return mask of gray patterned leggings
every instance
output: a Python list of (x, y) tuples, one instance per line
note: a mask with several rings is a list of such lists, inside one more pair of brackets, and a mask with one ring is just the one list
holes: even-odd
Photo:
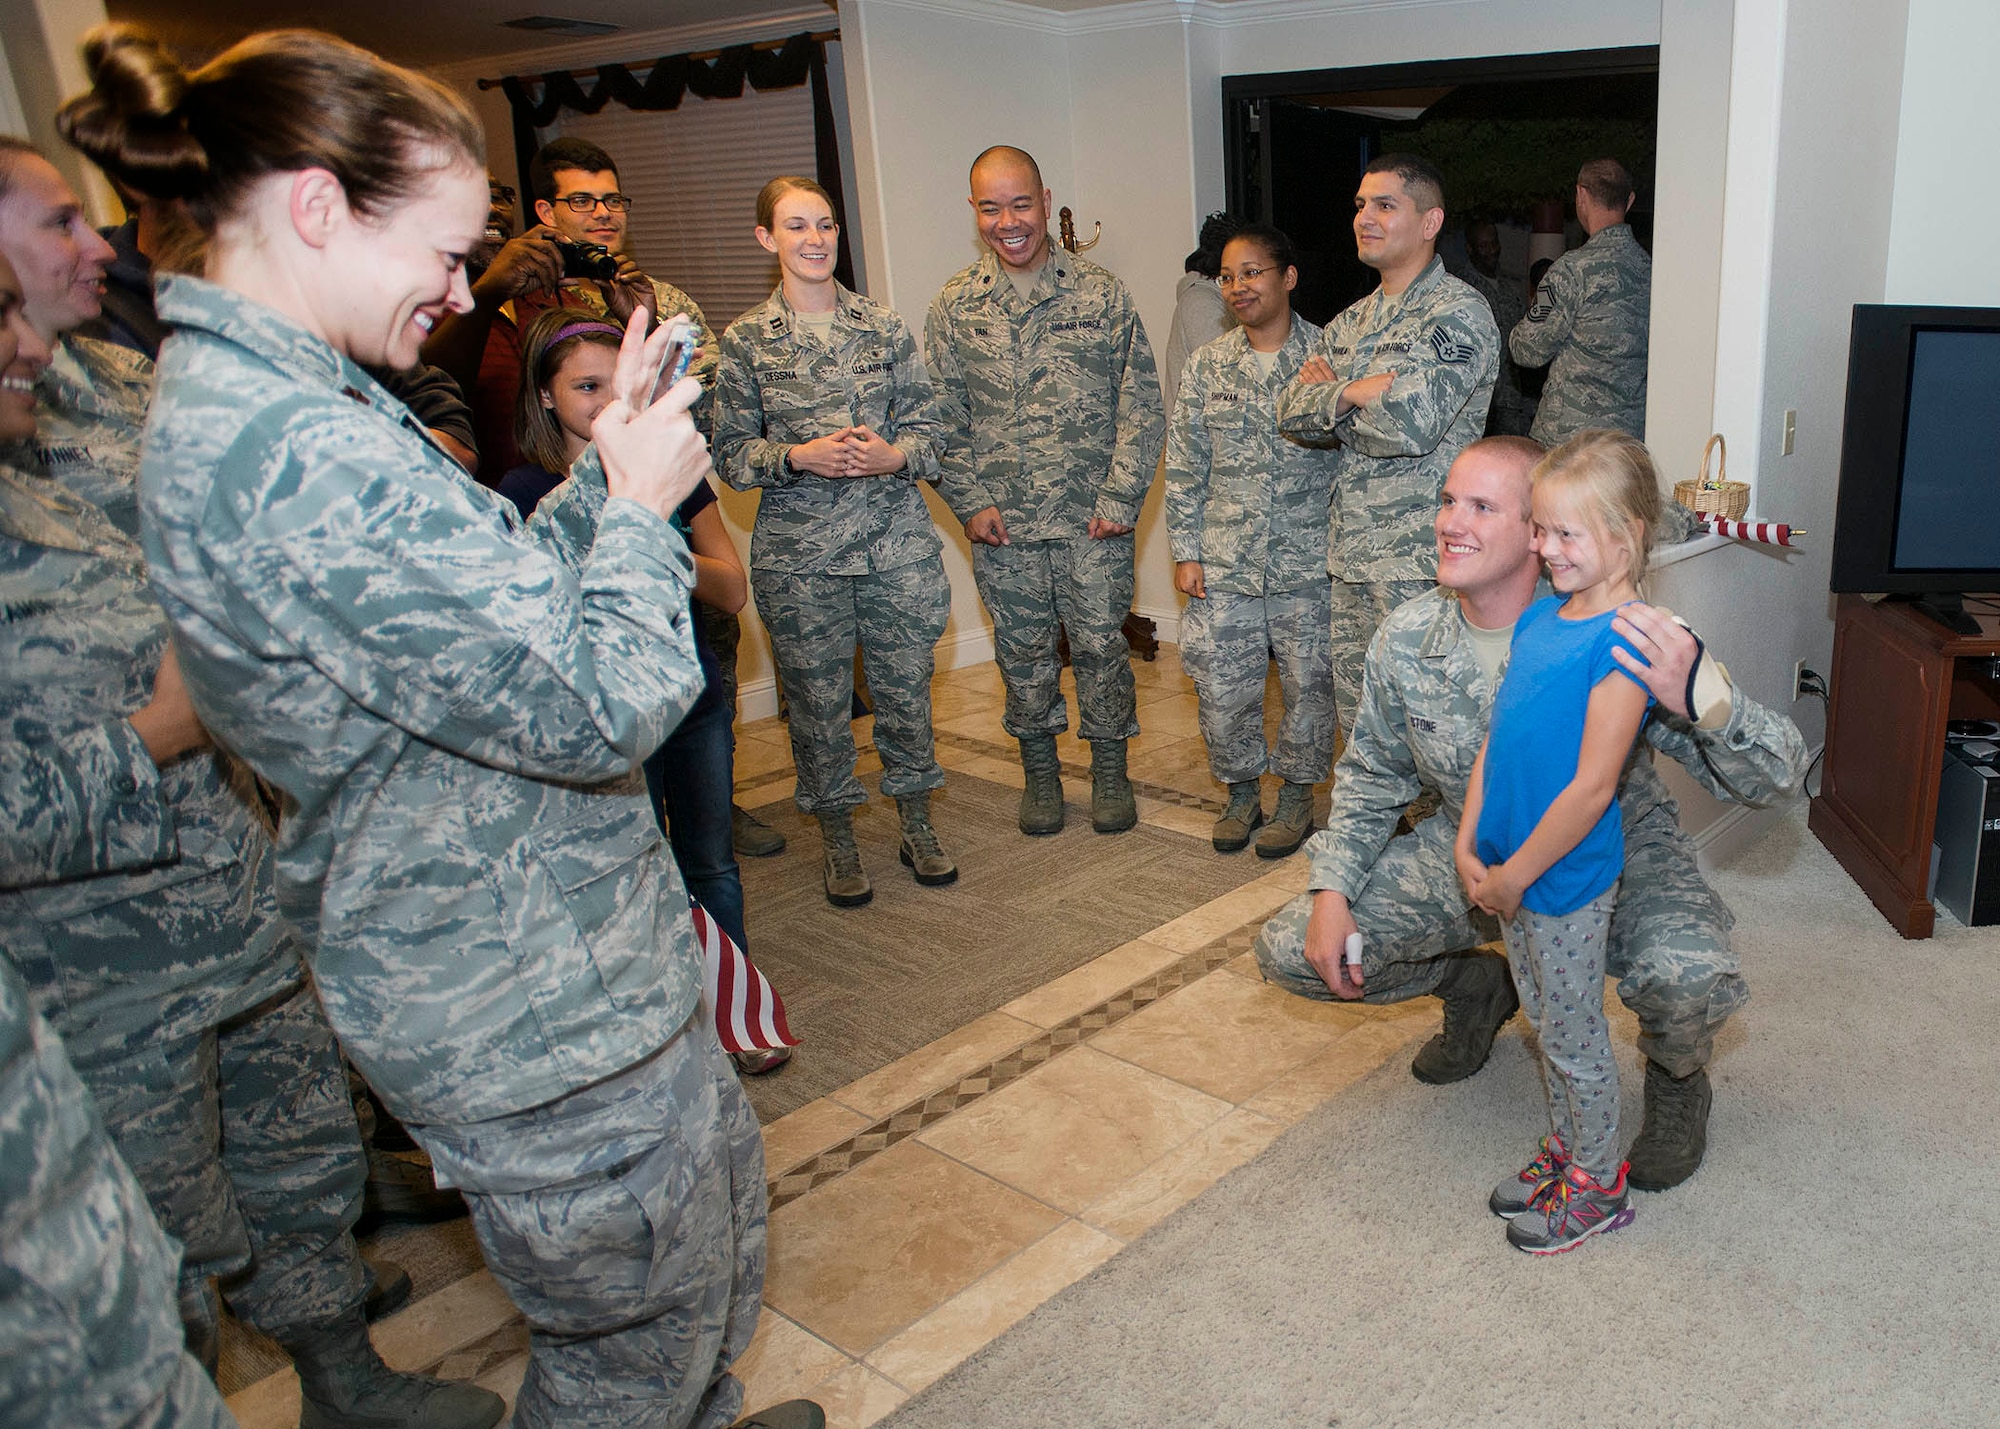
[(1609, 920), (1618, 895), (1616, 882), (1594, 901), (1564, 915), (1544, 915), (1523, 908), (1502, 928), (1508, 959), (1523, 1011), (1538, 1033), (1552, 1129), (1575, 1164), (1608, 1186), (1618, 1171), (1620, 1094), (1618, 1071), (1603, 1007)]

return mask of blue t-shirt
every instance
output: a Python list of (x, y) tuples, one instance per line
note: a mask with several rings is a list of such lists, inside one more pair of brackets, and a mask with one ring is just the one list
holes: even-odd
[[(1558, 612), (1568, 597), (1550, 596), (1532, 604), (1516, 624), (1508, 665), (1492, 709), (1475, 852), (1488, 865), (1501, 863), (1523, 845), (1553, 802), (1576, 776), (1590, 695), (1608, 673), (1631, 678), (1611, 655), (1615, 646), (1638, 652), (1611, 628), (1615, 610), (1580, 620), (1563, 619)], [(1608, 889), (1622, 873), (1624, 847), (1620, 806), (1616, 797), (1581, 841), (1523, 892), (1522, 906), (1540, 914), (1560, 915), (1584, 906)]]

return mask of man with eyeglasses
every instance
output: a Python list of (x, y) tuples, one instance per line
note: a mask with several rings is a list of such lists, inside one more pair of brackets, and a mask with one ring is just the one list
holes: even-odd
[[(474, 310), (444, 318), (424, 348), (424, 359), (452, 373), (471, 396), (477, 429), (480, 480), (490, 486), (523, 461), (513, 434), (521, 383), (521, 334), (537, 314), (556, 303), (623, 323), (641, 306), (659, 321), (684, 313), (693, 320), (702, 352), (692, 371), (710, 388), (717, 344), (697, 303), (680, 289), (645, 274), (626, 250), (632, 199), (622, 192), (615, 162), (601, 146), (579, 138), (559, 138), (544, 146), (530, 164), (528, 176), (537, 226), (500, 246), (486, 270), (471, 286)], [(608, 279), (564, 278), (561, 243), (599, 246), (615, 257), (616, 275)], [(489, 233), (511, 221), (512, 191), (491, 181), (497, 219), (489, 217)], [(697, 422), (706, 426), (706, 396), (694, 411)]]
[(1446, 273), (1434, 249), (1445, 218), (1442, 175), (1426, 161), (1413, 155), (1385, 154), (1368, 163), (1355, 196), (1354, 226), (1359, 260), (1381, 274), (1380, 288), (1335, 316), (1277, 406), (1281, 432), (1302, 441), (1336, 440), (1342, 448), (1335, 477), (1331, 540), (1333, 675), (1343, 739), (1351, 738), (1362, 695), (1363, 669), (1370, 639), (1388, 613), (1432, 588), (1438, 569), (1432, 522), (1447, 472), (1460, 451), (1482, 435), (1497, 374), (1501, 338), (1490, 309), (1474, 288)]

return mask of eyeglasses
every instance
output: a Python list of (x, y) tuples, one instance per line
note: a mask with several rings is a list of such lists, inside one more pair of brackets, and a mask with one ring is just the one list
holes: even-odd
[(502, 184), (489, 184), (489, 197), (492, 202), (511, 204), (515, 202), (518, 193), (514, 187)]
[(587, 214), (600, 204), (613, 213), (626, 213), (633, 207), (633, 201), (629, 196), (619, 193), (596, 195), (585, 193), (575, 193), (556, 198), (554, 202), (563, 204), (577, 214)]
[(1226, 290), (1234, 286), (1246, 286), (1267, 273), (1275, 271), (1274, 268), (1249, 267), (1234, 275), (1224, 274), (1212, 280), (1218, 288)]

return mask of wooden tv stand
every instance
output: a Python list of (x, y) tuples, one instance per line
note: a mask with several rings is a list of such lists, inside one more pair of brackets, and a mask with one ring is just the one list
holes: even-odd
[(1872, 603), (1852, 594), (1838, 597), (1822, 792), (1811, 804), (1808, 826), (1904, 938), (1931, 937), (1936, 911), (1926, 895), (1948, 719), (2000, 719), (2000, 684), (1983, 665), (2000, 655), (2000, 615), (1969, 609), (1982, 626), (1979, 636), (1957, 635), (1903, 601)]

